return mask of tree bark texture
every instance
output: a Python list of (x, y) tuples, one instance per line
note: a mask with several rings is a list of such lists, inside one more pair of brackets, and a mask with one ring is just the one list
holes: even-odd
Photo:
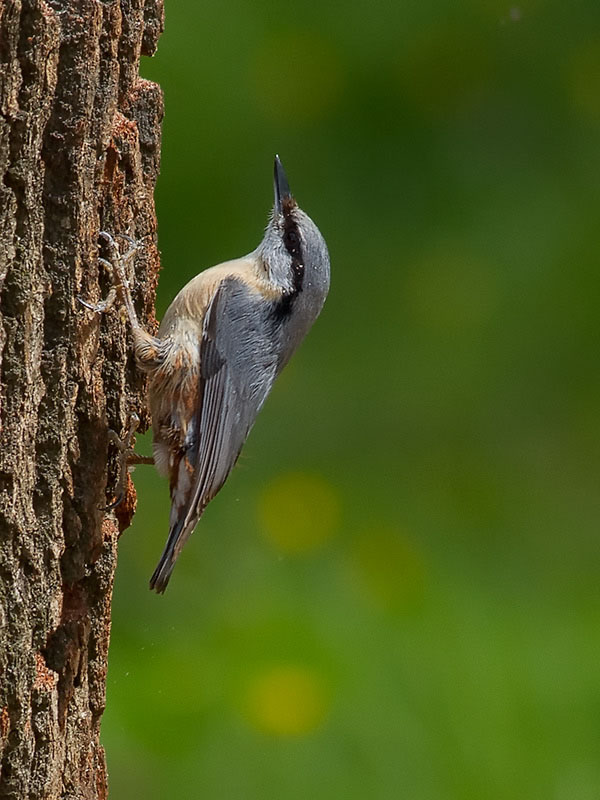
[(116, 310), (103, 316), (85, 309), (76, 297), (96, 301), (107, 294), (112, 278), (98, 262), (98, 231), (127, 232), (145, 244), (137, 258), (134, 296), (140, 317), (152, 329), (158, 261), (153, 193), (158, 171), (162, 97), (159, 87), (138, 77), (140, 54), (153, 55), (163, 24), (162, 0), (0, 0), (0, 367), (0, 798), (105, 798), (107, 791), (105, 757), (98, 739), (104, 705), (112, 587), (118, 534), (129, 524), (136, 498), (130, 483), (125, 501), (113, 512), (104, 511), (116, 483), (117, 459), (108, 437), (109, 428), (122, 433), (133, 410), (147, 423), (144, 383), (133, 361), (125, 318)]

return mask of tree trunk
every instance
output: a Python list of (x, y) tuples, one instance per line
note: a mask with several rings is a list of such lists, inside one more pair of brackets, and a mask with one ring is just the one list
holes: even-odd
[(109, 428), (122, 433), (133, 410), (147, 423), (144, 386), (131, 354), (126, 323), (118, 311), (101, 316), (84, 308), (76, 297), (97, 301), (109, 291), (112, 278), (98, 262), (98, 231), (126, 232), (145, 243), (137, 259), (134, 295), (140, 316), (152, 328), (158, 260), (153, 192), (158, 171), (162, 97), (158, 86), (139, 78), (139, 57), (153, 54), (162, 28), (162, 0), (0, 0), (0, 235), (0, 798), (105, 798), (107, 790), (104, 752), (99, 743), (100, 720), (104, 707), (112, 589), (118, 534), (128, 525), (135, 506), (133, 486), (115, 512), (104, 512), (117, 481), (117, 458), (107, 439)]

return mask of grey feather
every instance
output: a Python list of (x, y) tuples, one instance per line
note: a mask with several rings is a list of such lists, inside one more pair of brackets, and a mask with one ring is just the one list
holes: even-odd
[[(237, 459), (255, 419), (271, 388), (277, 372), (279, 344), (278, 336), (273, 337), (273, 325), (261, 294), (238, 279), (230, 277), (220, 283), (205, 315), (200, 352), (200, 396), (198, 415), (191, 428), (192, 434), (187, 446), (187, 457), (193, 468), (193, 482), (184, 499), (174, 495), (183, 488), (180, 481), (174, 488), (173, 515), (167, 545), (149, 585), (159, 592), (164, 592), (177, 557), (208, 503), (222, 487)], [(185, 469), (182, 459), (180, 470)]]

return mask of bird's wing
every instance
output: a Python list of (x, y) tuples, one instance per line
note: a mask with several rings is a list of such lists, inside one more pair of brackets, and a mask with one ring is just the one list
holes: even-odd
[(264, 297), (239, 279), (229, 276), (220, 283), (208, 307), (203, 325), (201, 346), (198, 413), (188, 429), (184, 445), (185, 454), (179, 461), (172, 485), (172, 505), (169, 537), (161, 559), (150, 581), (150, 587), (159, 592), (164, 591), (177, 558), (207, 504), (221, 488), (234, 465), (256, 417), (273, 383), (277, 368), (277, 347), (274, 337), (275, 325)]

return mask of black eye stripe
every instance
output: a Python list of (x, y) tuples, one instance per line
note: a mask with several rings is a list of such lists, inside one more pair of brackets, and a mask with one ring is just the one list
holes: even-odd
[(304, 273), (304, 268), (300, 235), (294, 220), (289, 217), (285, 220), (284, 226), (283, 239), (286, 248), (291, 257), (292, 282), (293, 286), (293, 293), (297, 294), (302, 288)]
[(292, 289), (284, 293), (280, 300), (274, 305), (274, 318), (279, 323), (291, 313), (295, 299), (302, 290), (304, 275), (304, 267), (302, 249), (302, 241), (295, 221), (291, 215), (284, 212), (284, 224), (282, 236), (284, 245), (291, 258), (291, 279)]
[(297, 227), (293, 220), (287, 220), (284, 226), (283, 241), (287, 251), (293, 257), (300, 257), (301, 245), (301, 241)]

